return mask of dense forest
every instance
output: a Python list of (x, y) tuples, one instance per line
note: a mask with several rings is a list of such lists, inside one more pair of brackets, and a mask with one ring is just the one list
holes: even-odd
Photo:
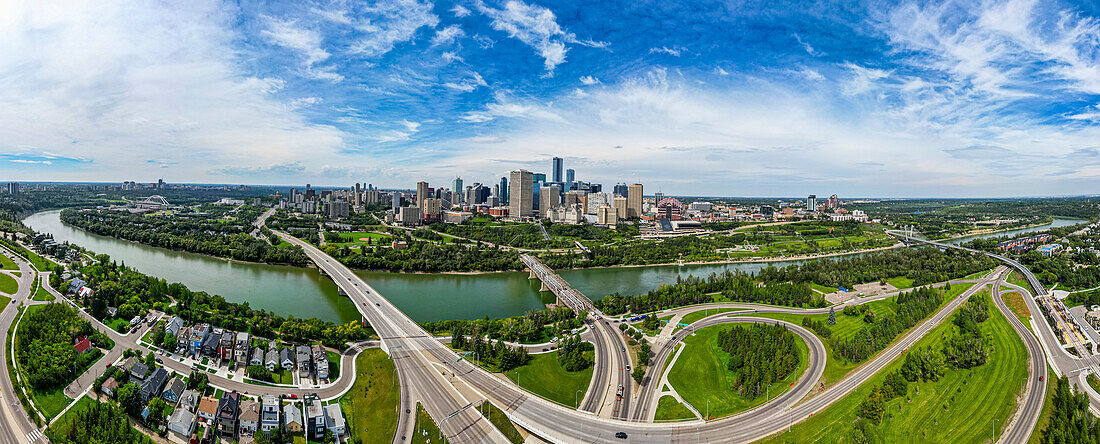
[(767, 386), (775, 382), (783, 380), (797, 368), (800, 362), (796, 345), (797, 337), (783, 325), (753, 324), (749, 326), (736, 325), (729, 329), (719, 331), (716, 340), (717, 346), (731, 356), (727, 368), (736, 374), (732, 388), (747, 398), (755, 398), (764, 393)]
[(675, 285), (664, 285), (643, 295), (625, 295), (614, 293), (594, 302), (597, 307), (608, 314), (615, 315), (627, 312), (642, 313), (681, 306), (715, 301), (718, 292), (724, 300), (747, 302), (757, 302), (778, 305), (819, 307), (826, 305), (823, 297), (811, 290), (809, 284), (793, 284), (788, 282), (770, 281), (762, 286), (749, 274), (739, 271), (733, 272), (727, 271), (720, 274), (712, 274), (705, 278), (691, 276), (679, 278)]
[(114, 346), (113, 342), (107, 337), (93, 328), (89, 322), (81, 318), (78, 313), (65, 304), (51, 303), (29, 311), (19, 323), (16, 356), (20, 371), (24, 373), (29, 384), (35, 388), (47, 388), (67, 384), (101, 355), (99, 351), (95, 350), (82, 354), (77, 354), (74, 348), (77, 337), (86, 336), (95, 346), (109, 349)]
[(1096, 419), (1089, 410), (1089, 403), (1088, 396), (1084, 393), (1074, 393), (1071, 385), (1066, 376), (1061, 376), (1057, 381), (1051, 401), (1053, 407), (1049, 423), (1041, 432), (1041, 443), (1046, 444), (1100, 444), (1100, 428)]
[(575, 315), (568, 307), (558, 307), (553, 309), (531, 310), (524, 315), (500, 319), (460, 320), (430, 321), (421, 324), (429, 333), (438, 334), (457, 331), (462, 331), (469, 335), (474, 331), (491, 339), (502, 339), (510, 342), (539, 343), (547, 341), (555, 334), (568, 331), (581, 326), (583, 317)]
[(526, 364), (531, 360), (525, 347), (512, 347), (499, 340), (485, 340), (480, 332), (475, 328), (468, 331), (460, 328), (452, 333), (451, 346), (456, 349), (476, 353), (476, 357), (472, 356), (468, 357), (476, 360), (481, 364), (504, 372)]
[(941, 251), (935, 247), (919, 248), (901, 248), (830, 260), (811, 261), (781, 268), (769, 267), (758, 272), (758, 279), (766, 281), (812, 282), (829, 287), (842, 286), (848, 288), (860, 283), (883, 281), (890, 278), (902, 276), (913, 279), (913, 285), (918, 286), (963, 277), (976, 272), (992, 269), (1000, 263), (985, 255), (956, 250)]
[(299, 246), (272, 246), (267, 240), (254, 238), (249, 234), (253, 228), (251, 224), (263, 209), (250, 206), (251, 210), (225, 221), (225, 215), (186, 217), (178, 215), (152, 216), (105, 210), (83, 210), (67, 209), (60, 212), (62, 221), (96, 234), (124, 239), (164, 248), (186, 251), (239, 260), (305, 266), (309, 261)]
[(325, 252), (351, 268), (373, 270), (412, 272), (481, 271), (490, 271), (513, 270), (522, 268), (518, 252), (490, 247), (455, 244), (437, 244), (409, 239), (407, 247), (402, 249), (382, 248), (355, 248), (328, 246), (322, 248)]

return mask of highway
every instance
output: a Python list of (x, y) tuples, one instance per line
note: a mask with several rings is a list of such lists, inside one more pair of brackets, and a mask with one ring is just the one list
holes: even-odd
[(20, 275), (17, 279), (18, 289), (12, 297), (10, 302), (0, 313), (0, 334), (5, 340), (0, 342), (0, 354), (5, 357), (4, 365), (0, 365), (0, 414), (3, 418), (0, 422), (0, 444), (18, 444), (48, 441), (27, 415), (26, 411), (20, 403), (12, 385), (7, 364), (7, 359), (13, 352), (7, 348), (7, 333), (18, 315), (18, 307), (30, 300), (35, 271), (26, 260), (5, 248), (1, 248), (0, 252), (15, 261), (19, 269)]
[(1017, 411), (1013, 419), (1008, 422), (1007, 427), (1000, 438), (1003, 442), (1016, 443), (1023, 443), (1028, 441), (1038, 421), (1045, 399), (1047, 383), (1040, 380), (1040, 376), (1045, 376), (1047, 372), (1047, 366), (1042, 346), (1036, 337), (1020, 320), (1002, 298), (1000, 289), (1006, 273), (1001, 273), (997, 281), (993, 286), (992, 298), (999, 311), (1004, 315), (1023, 342), (1029, 354), (1028, 371), (1028, 376), (1023, 404)]
[[(505, 438), (475, 409), (462, 409), (478, 399), (466, 399), (446, 378), (437, 365), (444, 366), (451, 365), (459, 357), (436, 340), (349, 269), (317, 248), (292, 236), (276, 231), (277, 235), (290, 243), (302, 247), (305, 253), (345, 292), (380, 338), (384, 349), (394, 361), (400, 380), (407, 385), (411, 395), (420, 401), (439, 426), (448, 441), (454, 443), (479, 442), (506, 442)], [(406, 424), (408, 414), (402, 409), (400, 422)], [(395, 436), (394, 442), (401, 442), (401, 436)], [(400, 423), (397, 430), (408, 429)]]
[[(554, 271), (532, 256), (524, 254), (519, 258), (547, 288), (561, 301), (579, 315), (587, 312), (585, 322), (590, 328), (595, 349), (594, 373), (589, 388), (578, 409), (600, 416), (621, 419), (630, 419), (631, 400), (634, 384), (630, 369), (632, 364), (625, 337), (585, 295), (572, 287)], [(622, 397), (618, 397), (618, 387), (623, 387)]]

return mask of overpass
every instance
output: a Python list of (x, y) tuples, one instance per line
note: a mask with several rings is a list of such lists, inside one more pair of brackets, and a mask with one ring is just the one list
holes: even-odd
[[(540, 280), (542, 284), (540, 291), (549, 291), (555, 294), (558, 302), (567, 306), (579, 315), (587, 313), (585, 321), (592, 331), (595, 350), (594, 372), (588, 391), (578, 407), (582, 411), (593, 413), (599, 416), (623, 419), (629, 418), (630, 402), (634, 384), (630, 371), (632, 363), (623, 334), (617, 330), (583, 293), (575, 289), (555, 272), (533, 256), (524, 254), (519, 257), (531, 272), (530, 278)], [(622, 397), (618, 396), (618, 387), (623, 387)]]

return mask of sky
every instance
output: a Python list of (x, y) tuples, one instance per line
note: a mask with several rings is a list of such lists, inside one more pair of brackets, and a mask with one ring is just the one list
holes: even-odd
[(1096, 194), (1100, 177), (1100, 4), (1091, 1), (1029, 0), (947, 1), (709, 1), (443, 0), (321, 1), (0, 1), (0, 179), (28, 181), (149, 181), (344, 186), (357, 182), (410, 189), (419, 179), (443, 187), (455, 178), (492, 184), (515, 168), (549, 173), (552, 156), (561, 156), (579, 179), (611, 186), (617, 182), (642, 183), (647, 193), (700, 196), (774, 196), (969, 197)]

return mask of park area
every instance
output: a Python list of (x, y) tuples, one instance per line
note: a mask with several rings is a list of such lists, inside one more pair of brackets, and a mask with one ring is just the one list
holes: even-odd
[[(510, 370), (505, 373), (507, 377), (522, 387), (540, 396), (563, 405), (575, 408), (586, 392), (590, 383), (593, 370), (592, 366), (576, 372), (569, 372), (560, 364), (556, 353), (533, 354), (529, 363), (523, 366)], [(587, 351), (590, 356), (593, 352)]]
[(394, 365), (387, 354), (379, 349), (369, 349), (362, 352), (356, 359), (356, 379), (351, 389), (339, 399), (339, 403), (348, 421), (349, 435), (365, 444), (380, 443), (390, 443), (397, 426), (398, 416), (397, 408), (399, 391), (394, 371)]

